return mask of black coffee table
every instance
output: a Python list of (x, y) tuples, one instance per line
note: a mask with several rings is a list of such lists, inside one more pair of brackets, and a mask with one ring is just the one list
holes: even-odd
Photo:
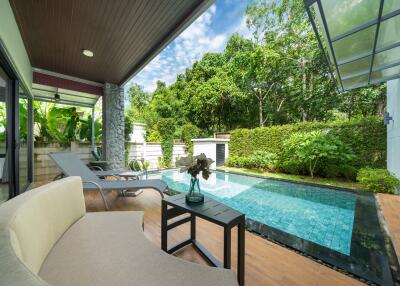
[[(185, 200), (185, 194), (179, 194), (174, 196), (163, 198), (162, 203), (161, 241), (161, 248), (168, 253), (173, 253), (191, 243), (204, 257), (212, 266), (217, 267), (231, 268), (231, 230), (234, 226), (238, 226), (238, 258), (237, 273), (239, 285), (244, 286), (244, 277), (245, 233), (245, 215), (229, 207), (210, 198), (206, 197), (203, 204), (197, 205), (187, 204)], [(219, 261), (203, 246), (196, 240), (196, 216), (221, 226), (224, 228), (224, 260), (223, 264)], [(190, 238), (181, 242), (168, 249), (168, 242), (167, 235), (168, 231), (187, 222), (191, 222), (191, 227)], [(191, 215), (168, 224), (168, 220), (187, 213)]]

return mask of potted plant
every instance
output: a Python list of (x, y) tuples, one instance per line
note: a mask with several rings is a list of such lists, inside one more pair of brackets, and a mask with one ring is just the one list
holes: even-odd
[(176, 166), (180, 167), (180, 172), (186, 172), (190, 174), (191, 178), (188, 192), (186, 196), (186, 202), (190, 204), (198, 204), (204, 202), (204, 196), (201, 192), (200, 188), (198, 175), (202, 172), (202, 177), (207, 180), (211, 173), (209, 169), (210, 165), (214, 162), (212, 159), (206, 157), (204, 153), (199, 154), (201, 155), (195, 156), (183, 157), (176, 161)]

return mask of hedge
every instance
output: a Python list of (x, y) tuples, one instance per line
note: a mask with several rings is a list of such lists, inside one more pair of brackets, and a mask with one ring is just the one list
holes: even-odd
[(352, 148), (356, 158), (352, 161), (352, 165), (357, 168), (367, 167), (382, 168), (386, 168), (386, 128), (381, 118), (375, 117), (368, 117), (361, 119), (355, 119), (347, 121), (321, 122), (309, 122), (258, 128), (252, 129), (237, 129), (232, 132), (230, 138), (230, 155), (235, 156), (249, 156), (256, 151), (264, 151), (278, 154), (282, 151), (283, 141), (290, 137), (294, 133), (299, 132), (324, 131), (336, 136), (343, 142), (349, 144)]

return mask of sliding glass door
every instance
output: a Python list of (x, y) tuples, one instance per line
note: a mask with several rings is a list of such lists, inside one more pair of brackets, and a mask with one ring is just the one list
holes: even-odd
[(32, 181), (32, 157), (33, 149), (32, 145), (33, 119), (33, 108), (32, 99), (29, 93), (27, 93), (20, 83), (14, 71), (6, 62), (0, 51), (0, 203), (5, 201), (25, 191), (29, 186)]
[(8, 154), (7, 131), (8, 99), (12, 90), (11, 86), (12, 82), (0, 65), (0, 203), (7, 200), (11, 195), (9, 186), (8, 165)]
[(19, 124), (18, 133), (19, 140), (18, 149), (18, 179), (19, 193), (25, 191), (29, 185), (31, 181), (31, 172), (30, 167), (31, 155), (31, 151), (29, 147), (31, 143), (30, 137), (31, 133), (30, 125), (32, 121), (31, 120), (32, 108), (31, 104), (32, 100), (24, 90), (19, 86), (19, 105), (18, 126)]

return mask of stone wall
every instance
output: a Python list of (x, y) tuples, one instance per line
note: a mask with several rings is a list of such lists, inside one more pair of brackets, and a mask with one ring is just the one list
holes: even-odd
[(124, 90), (115, 84), (105, 83), (104, 94), (102, 102), (103, 118), (103, 152), (104, 160), (110, 161), (110, 167), (113, 169), (123, 168), (125, 164), (124, 161)]
[(70, 143), (41, 143), (35, 142), (34, 147), (34, 181), (39, 183), (43, 182), (43, 183), (51, 181), (57, 175), (61, 172), (48, 155), (51, 152), (57, 152), (66, 151), (74, 153), (78, 155), (80, 159), (87, 163), (92, 159), (91, 148), (90, 143), (78, 143), (74, 142)]

